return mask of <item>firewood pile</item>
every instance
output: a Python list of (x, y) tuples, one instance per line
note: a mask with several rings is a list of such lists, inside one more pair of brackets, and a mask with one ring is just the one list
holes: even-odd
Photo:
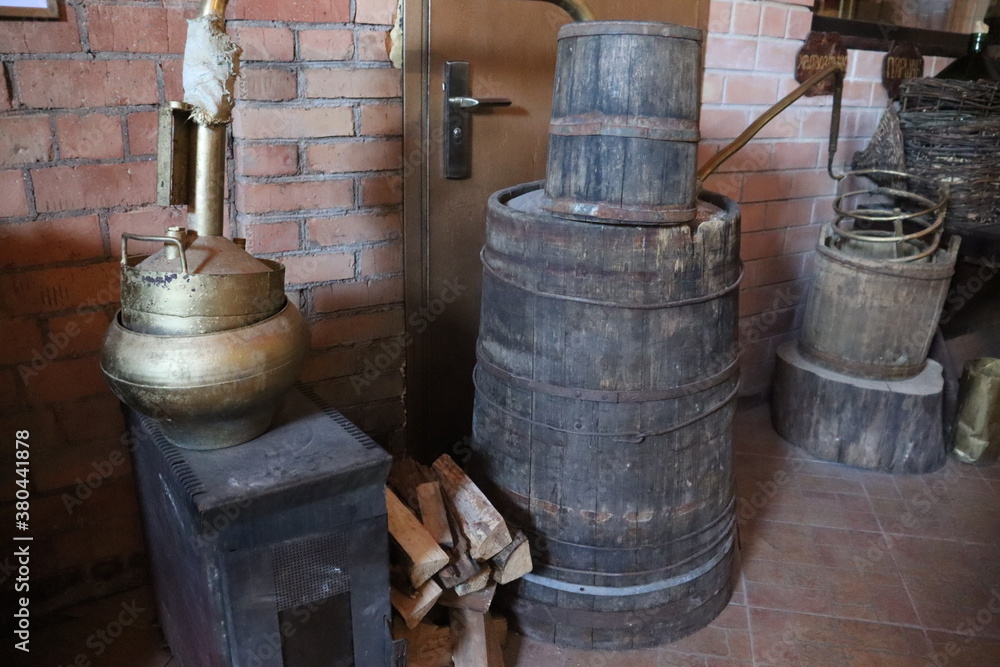
[(393, 623), (394, 637), (407, 639), (409, 667), (503, 667), (502, 649), (507, 633), (506, 620), (489, 612), (497, 587), (515, 580), (532, 570), (530, 547), (524, 533), (511, 527), (481, 491), (448, 455), (443, 455), (429, 468), (407, 458), (394, 464), (386, 491), (390, 542), (391, 603), (398, 614)]

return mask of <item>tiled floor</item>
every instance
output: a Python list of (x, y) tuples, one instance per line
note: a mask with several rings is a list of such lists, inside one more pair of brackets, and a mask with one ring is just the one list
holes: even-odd
[[(771, 429), (766, 405), (740, 412), (737, 425), (737, 462), (742, 554), (737, 590), (729, 607), (709, 627), (684, 640), (653, 650), (612, 654), (565, 650), (512, 636), (507, 649), (507, 664), (522, 667), (635, 667), (658, 666), (709, 667), (763, 666), (868, 667), (1000, 667), (1000, 465), (981, 469), (950, 461), (942, 471), (928, 476), (890, 476), (814, 461), (777, 437)], [(176, 666), (161, 645), (148, 592), (140, 590), (65, 612), (61, 622), (48, 626), (38, 644), (48, 647), (47, 656), (32, 665), (57, 666), (71, 664), (76, 655), (83, 653), (96, 665), (143, 667)], [(101, 639), (87, 641), (98, 630), (107, 628), (133, 601), (145, 611), (97, 658), (93, 646), (103, 646)]]

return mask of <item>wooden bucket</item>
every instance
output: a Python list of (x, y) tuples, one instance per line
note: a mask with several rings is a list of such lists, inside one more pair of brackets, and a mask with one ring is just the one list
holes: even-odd
[(565, 25), (560, 31), (547, 172), (545, 211), (568, 218), (611, 223), (659, 224), (691, 221), (695, 216), (696, 172), (701, 72), (701, 32), (691, 27), (660, 23), (595, 21)]
[(880, 380), (898, 380), (917, 377), (923, 370), (954, 272), (960, 239), (953, 237), (947, 249), (939, 249), (921, 262), (894, 262), (853, 253), (835, 247), (833, 235), (828, 226), (817, 249), (816, 272), (808, 297), (799, 345), (801, 352), (821, 366), (855, 377)]
[(734, 201), (705, 192), (696, 225), (654, 227), (588, 224), (556, 217), (542, 211), (542, 193), (537, 183), (501, 191), (490, 199), (487, 216), (481, 327), (477, 354), (473, 474), (506, 517), (528, 533), (535, 556), (535, 572), (505, 589), (506, 603), (521, 631), (536, 639), (585, 648), (629, 649), (667, 643), (708, 624), (727, 603), (731, 590), (734, 514), (731, 429), (738, 378), (739, 213)]

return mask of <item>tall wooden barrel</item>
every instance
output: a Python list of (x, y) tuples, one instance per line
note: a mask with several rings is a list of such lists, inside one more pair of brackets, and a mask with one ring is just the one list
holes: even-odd
[(954, 236), (949, 247), (940, 249), (925, 260), (917, 262), (894, 262), (835, 247), (832, 234), (827, 230), (817, 249), (816, 272), (808, 297), (799, 345), (801, 352), (820, 366), (855, 377), (879, 380), (898, 380), (916, 377), (923, 371), (954, 271), (960, 238)]
[(538, 183), (498, 192), (490, 200), (487, 214), (481, 327), (477, 353), (473, 475), (510, 520), (527, 532), (535, 555), (535, 571), (505, 590), (506, 602), (520, 630), (535, 639), (586, 648), (628, 649), (667, 643), (706, 625), (726, 605), (731, 591), (734, 515), (731, 429), (738, 378), (739, 217), (737, 204), (721, 196), (705, 192), (693, 224), (657, 227), (592, 224), (555, 217), (542, 209), (543, 194)]
[(555, 214), (582, 220), (651, 224), (686, 222), (695, 217), (695, 179), (700, 101), (701, 31), (689, 27), (662, 23), (601, 21), (567, 24), (560, 31), (547, 172), (545, 209)]

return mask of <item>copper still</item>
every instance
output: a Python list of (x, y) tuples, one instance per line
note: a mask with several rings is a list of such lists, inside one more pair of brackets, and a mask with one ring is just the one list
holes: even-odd
[[(309, 346), (308, 329), (300, 312), (284, 295), (284, 267), (278, 262), (256, 258), (246, 252), (244, 239), (222, 237), (227, 126), (231, 122), (234, 87), (241, 49), (227, 37), (224, 25), (225, 0), (205, 0), (199, 17), (190, 21), (184, 60), (185, 103), (173, 102), (160, 110), (158, 204), (189, 206), (188, 227), (169, 227), (161, 237), (122, 233), (121, 310), (106, 333), (100, 365), (113, 391), (128, 406), (156, 420), (167, 438), (178, 446), (194, 449), (217, 449), (247, 442), (267, 431), (279, 399), (298, 378)], [(156, 242), (163, 246), (150, 256), (129, 256), (129, 242)]]

